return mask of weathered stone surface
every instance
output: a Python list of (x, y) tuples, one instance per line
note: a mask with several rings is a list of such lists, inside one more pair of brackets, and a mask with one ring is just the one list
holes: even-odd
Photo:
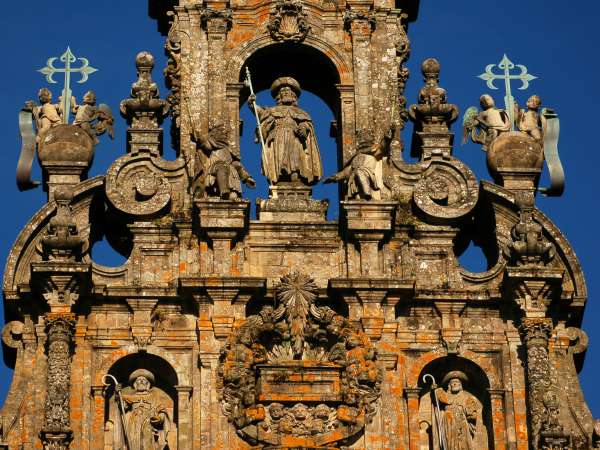
[[(486, 134), (489, 167), (497, 184), (477, 181), (472, 171), (453, 154), (454, 134), (451, 127), (459, 112), (440, 83), (441, 66), (432, 58), (423, 63), (424, 84), (414, 105), (407, 107), (408, 22), (416, 17), (416, 2), (381, 2), (350, 0), (345, 4), (289, 0), (265, 2), (150, 2), (165, 38), (168, 64), (164, 72), (170, 92), (162, 99), (150, 74), (155, 61), (147, 51), (137, 56), (138, 79), (120, 109), (129, 124), (127, 146), (104, 176), (82, 181), (91, 158), (85, 135), (73, 137), (74, 129), (58, 126), (47, 132), (59, 140), (42, 150), (42, 164), (60, 162), (48, 183), (51, 199), (23, 228), (8, 256), (3, 283), (6, 324), (2, 334), (7, 361), (15, 367), (13, 383), (1, 413), (1, 441), (5, 448), (102, 450), (141, 447), (125, 435), (137, 431), (156, 448), (207, 450), (375, 450), (441, 450), (439, 437), (446, 437), (447, 449), (588, 449), (599, 447), (600, 428), (585, 403), (577, 378), (588, 342), (580, 326), (587, 296), (583, 273), (573, 249), (555, 225), (534, 204), (542, 160), (538, 132), (519, 115), (521, 131)], [(340, 221), (327, 221), (328, 200), (314, 200), (311, 186), (320, 176), (320, 167), (302, 182), (281, 171), (257, 205), (257, 220), (250, 218), (250, 203), (241, 197), (240, 181), (251, 181), (240, 171), (240, 109), (250, 94), (243, 83), (247, 67), (258, 92), (286, 76), (322, 98), (334, 112), (340, 176), (349, 195), (339, 203)], [(89, 248), (102, 237), (128, 259), (120, 268), (97, 265)], [(460, 266), (459, 256), (472, 240), (483, 246), (489, 269), (475, 274)], [(281, 150), (288, 136), (304, 152), (308, 127), (301, 131), (282, 115), (277, 123)], [(415, 123), (414, 164), (402, 161), (402, 130), (409, 119)], [(170, 113), (175, 160), (162, 158), (162, 122)], [(436, 416), (455, 421), (444, 432)], [(153, 415), (145, 425), (136, 421), (138, 417)], [(460, 429), (469, 435), (462, 441), (455, 439)]]

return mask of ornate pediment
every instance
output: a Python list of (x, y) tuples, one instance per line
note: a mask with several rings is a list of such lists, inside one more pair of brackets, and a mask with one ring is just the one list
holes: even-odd
[(253, 443), (281, 446), (293, 441), (298, 445), (319, 448), (346, 440), (360, 432), (375, 414), (375, 403), (379, 397), (383, 373), (377, 362), (376, 352), (369, 338), (359, 326), (326, 306), (317, 303), (317, 288), (311, 278), (297, 271), (281, 278), (276, 288), (276, 306), (263, 306), (259, 314), (248, 317), (244, 323), (233, 331), (221, 352), (219, 372), (219, 391), (223, 410), (243, 438)]

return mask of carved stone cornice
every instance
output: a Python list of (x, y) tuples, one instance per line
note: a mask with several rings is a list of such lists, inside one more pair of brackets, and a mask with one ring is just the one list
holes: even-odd
[(45, 406), (44, 424), (40, 436), (46, 450), (67, 450), (72, 440), (72, 431), (70, 427), (70, 400), (71, 378), (71, 363), (72, 341), (75, 323), (75, 315), (68, 313), (48, 313), (45, 317), (45, 322), (47, 337), (47, 390)]

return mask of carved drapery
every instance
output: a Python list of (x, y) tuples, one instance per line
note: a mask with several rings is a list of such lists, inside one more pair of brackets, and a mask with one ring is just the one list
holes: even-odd
[(47, 392), (45, 404), (45, 412), (44, 425), (41, 435), (45, 450), (63, 450), (68, 448), (72, 439), (72, 432), (70, 426), (70, 401), (71, 379), (71, 351), (75, 320), (75, 315), (68, 313), (50, 313), (45, 316), (47, 339), (47, 357), (48, 361), (47, 372)]

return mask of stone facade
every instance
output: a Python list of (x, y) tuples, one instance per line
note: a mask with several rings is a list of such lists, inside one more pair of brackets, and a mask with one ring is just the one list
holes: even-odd
[[(329, 449), (559, 450), (599, 448), (600, 428), (587, 408), (577, 378), (588, 343), (580, 326), (588, 292), (575, 252), (555, 225), (534, 204), (543, 161), (542, 143), (522, 132), (497, 133), (487, 150), (488, 165), (496, 183), (478, 182), (470, 169), (453, 155), (453, 124), (459, 113), (440, 84), (440, 64), (432, 58), (423, 63), (424, 86), (410, 107), (404, 91), (410, 46), (406, 30), (417, 14), (418, 1), (349, 0), (345, 3), (290, 0), (265, 1), (149, 1), (150, 13), (165, 36), (168, 65), (164, 70), (170, 92), (162, 96), (152, 78), (154, 58), (146, 51), (136, 57), (137, 78), (119, 110), (129, 125), (127, 148), (103, 176), (86, 180), (91, 144), (77, 139), (77, 124), (51, 128), (52, 148), (42, 140), (37, 144), (49, 201), (21, 231), (8, 257), (3, 284), (6, 321), (2, 335), (6, 358), (16, 371), (0, 417), (2, 446), (9, 449)], [(328, 202), (312, 199), (312, 182), (303, 182), (287, 152), (311, 138), (310, 121), (293, 101), (302, 87), (320, 96), (334, 111), (333, 133), (339, 150), (340, 172), (326, 181), (340, 183), (340, 221), (327, 221)], [(266, 199), (259, 200), (256, 220), (249, 218), (250, 203), (237, 195), (241, 182), (252, 183), (240, 162), (240, 109), (248, 99), (266, 124), (266, 148), (286, 170), (276, 171)], [(91, 244), (104, 237), (128, 260), (118, 269), (94, 263)], [(457, 259), (471, 241), (481, 245), (489, 263), (486, 272), (471, 273)], [(262, 109), (255, 105), (245, 77), (249, 68), (257, 92), (270, 87), (279, 105)], [(401, 131), (410, 119), (415, 125), (412, 152), (420, 158), (414, 165), (404, 161)], [(169, 114), (176, 160), (163, 159), (161, 123)], [(320, 178), (315, 144), (311, 179)], [(284, 134), (292, 119), (296, 125), (293, 136)], [(280, 136), (289, 140), (278, 150)]]

